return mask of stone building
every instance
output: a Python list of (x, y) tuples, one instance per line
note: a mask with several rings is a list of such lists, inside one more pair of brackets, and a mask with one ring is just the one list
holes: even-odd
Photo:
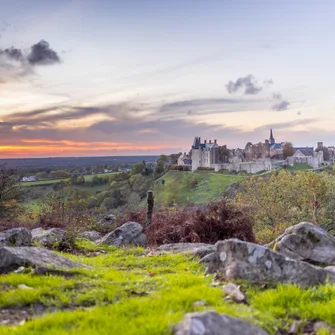
[(196, 170), (200, 167), (204, 167), (211, 168), (213, 164), (219, 164), (219, 147), (216, 140), (207, 142), (206, 140), (201, 144), (201, 137), (195, 137), (192, 147), (191, 152), (192, 167), (192, 171)]
[(268, 141), (267, 139), (263, 142), (264, 143), (260, 142), (256, 144), (252, 144), (251, 142), (248, 142), (245, 148), (245, 151), (246, 161), (249, 161), (257, 159), (277, 158), (281, 158), (283, 154), (283, 150), (282, 145), (281, 143), (276, 143), (274, 138), (272, 128), (270, 131), (270, 137)]
[(191, 154), (186, 154), (186, 152), (183, 153), (185, 154), (181, 154), (178, 158), (177, 163), (178, 166), (191, 166), (192, 162), (190, 155)]

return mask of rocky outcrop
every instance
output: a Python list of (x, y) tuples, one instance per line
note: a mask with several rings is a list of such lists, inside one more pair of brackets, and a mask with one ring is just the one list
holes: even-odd
[(243, 321), (232, 317), (225, 314), (219, 314), (215, 312), (201, 312), (197, 313), (192, 313), (186, 314), (185, 318), (177, 325), (174, 331), (174, 335), (244, 335), (267, 335), (269, 334), (259, 327)]
[(157, 251), (169, 252), (190, 254), (202, 258), (214, 252), (216, 249), (215, 245), (208, 244), (204, 243), (174, 243), (172, 244), (166, 244), (162, 245), (157, 248)]
[(298, 260), (302, 260), (313, 264), (328, 265), (335, 265), (335, 238), (319, 227), (311, 223), (306, 222), (302, 222), (286, 229), (284, 233), (275, 240), (269, 244), (267, 246), (280, 253), (288, 257)]
[(32, 235), (30, 231), (28, 229), (24, 228), (14, 228), (9, 230), (8, 230), (3, 233), (0, 233), (0, 247), (5, 246), (29, 246), (31, 243), (32, 239)]
[(144, 247), (146, 246), (146, 237), (143, 233), (143, 227), (139, 223), (135, 222), (127, 222), (113, 231), (109, 233), (96, 242), (96, 243), (117, 246), (125, 246), (132, 245)]
[(229, 239), (216, 244), (216, 250), (213, 259), (208, 263), (207, 273), (218, 273), (218, 276), (225, 280), (244, 280), (254, 283), (294, 283), (300, 286), (305, 287), (325, 283), (328, 278), (331, 282), (335, 282), (335, 276), (332, 272), (316, 266), (300, 261), (289, 258), (266, 247), (234, 239)]
[(31, 266), (38, 269), (62, 270), (66, 270), (81, 267), (86, 267), (85, 265), (75, 262), (59, 255), (49, 250), (41, 248), (35, 247), (0, 247), (0, 273), (6, 273), (15, 270), (21, 266)]
[(78, 235), (82, 238), (88, 239), (88, 240), (92, 241), (96, 241), (100, 239), (101, 239), (102, 235), (99, 232), (95, 231), (86, 231), (81, 233)]
[(59, 228), (54, 228), (46, 230), (45, 230), (41, 228), (36, 228), (31, 231), (32, 235), (32, 242), (36, 242), (38, 244), (42, 245), (42, 246), (51, 248), (54, 247), (55, 243), (59, 242), (63, 240), (66, 234), (66, 231)]

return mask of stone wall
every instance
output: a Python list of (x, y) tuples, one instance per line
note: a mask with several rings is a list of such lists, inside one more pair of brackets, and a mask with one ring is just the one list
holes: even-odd
[(261, 160), (257, 160), (249, 162), (228, 163), (222, 164), (212, 164), (212, 168), (217, 172), (221, 170), (235, 171), (238, 172), (243, 171), (249, 173), (256, 173), (260, 171), (267, 170), (271, 170), (272, 168), (272, 164), (270, 159), (259, 159)]

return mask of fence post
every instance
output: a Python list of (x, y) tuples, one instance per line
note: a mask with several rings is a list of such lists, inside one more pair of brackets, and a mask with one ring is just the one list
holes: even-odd
[(154, 200), (153, 191), (148, 191), (147, 194), (147, 225), (150, 225), (152, 220), (153, 210), (154, 204)]

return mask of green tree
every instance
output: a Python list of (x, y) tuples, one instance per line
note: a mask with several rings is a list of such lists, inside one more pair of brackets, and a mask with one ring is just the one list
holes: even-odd
[(0, 165), (0, 219), (11, 219), (16, 217), (23, 212), (23, 208), (20, 204), (19, 201), (22, 197), (23, 192), (22, 189), (17, 181), (17, 177), (15, 171), (7, 169), (4, 165)]
[(75, 174), (71, 176), (70, 181), (72, 185), (81, 185), (85, 183), (85, 179), (84, 176), (76, 174)]
[(131, 175), (133, 175), (137, 174), (142, 173), (143, 169), (144, 171), (145, 165), (146, 164), (141, 163), (137, 163), (139, 164), (135, 164), (132, 168), (131, 173)]

